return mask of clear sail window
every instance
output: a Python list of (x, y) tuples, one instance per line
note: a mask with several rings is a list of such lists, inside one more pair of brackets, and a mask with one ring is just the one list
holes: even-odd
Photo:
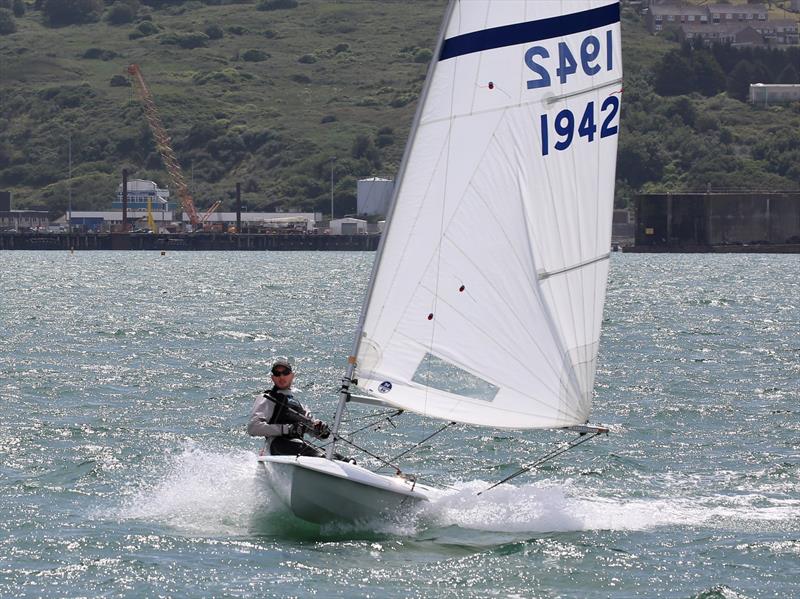
[(429, 353), (427, 353), (415, 371), (412, 381), (422, 385), (473, 399), (492, 402), (499, 391), (498, 387), (481, 378), (470, 373), (455, 365)]

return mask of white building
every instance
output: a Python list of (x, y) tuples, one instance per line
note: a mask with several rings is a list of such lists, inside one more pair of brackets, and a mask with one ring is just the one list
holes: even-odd
[(330, 233), (333, 235), (346, 235), (367, 234), (367, 221), (365, 220), (348, 217), (346, 218), (330, 220)]
[[(58, 218), (53, 224), (63, 227), (70, 226), (74, 229), (81, 231), (106, 232), (111, 230), (122, 224), (122, 211), (77, 211), (73, 210), (70, 217), (69, 213)], [(147, 227), (147, 221), (146, 212), (133, 213), (128, 212), (128, 222), (131, 229), (142, 229)], [(163, 229), (173, 221), (174, 216), (173, 212), (153, 211), (152, 215), (159, 229)]]
[(758, 106), (765, 106), (796, 101), (800, 101), (800, 84), (769, 84), (758, 83), (750, 85), (749, 94), (749, 102)]
[[(264, 229), (271, 230), (291, 229), (295, 230), (310, 231), (322, 217), (322, 213), (294, 212), (241, 212), (241, 218), (242, 228), (245, 232), (249, 230), (255, 231)], [(235, 227), (237, 222), (236, 212), (214, 212), (205, 219), (204, 224), (216, 225), (226, 230), (230, 227)], [(184, 225), (189, 225), (189, 216), (184, 213), (182, 217)]]
[(388, 211), (391, 200), (394, 187), (394, 181), (387, 179), (374, 177), (357, 181), (357, 213), (365, 215), (386, 215)]
[[(165, 189), (159, 188), (155, 182), (147, 180), (133, 179), (128, 181), (128, 211), (146, 211), (148, 207), (148, 201), (149, 201), (153, 212), (159, 211), (164, 212), (174, 210), (175, 206), (169, 203), (169, 190)], [(117, 190), (116, 199), (112, 204), (112, 208), (122, 210), (123, 185), (120, 183)]]

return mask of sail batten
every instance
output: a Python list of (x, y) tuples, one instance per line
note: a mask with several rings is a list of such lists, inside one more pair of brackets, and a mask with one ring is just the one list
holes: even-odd
[(619, 86), (622, 82), (622, 77), (608, 82), (601, 86), (584, 89), (561, 95), (556, 95), (549, 97), (544, 101), (548, 104), (552, 104), (559, 101), (584, 95), (590, 93), (595, 93), (606, 88), (611, 88)]
[(619, 7), (617, 0), (468, 0), (451, 4), (418, 109), (362, 316), (355, 352), (359, 385), (378, 401), (436, 418), (503, 428), (551, 428), (584, 424), (589, 415), (608, 267), (621, 74)]

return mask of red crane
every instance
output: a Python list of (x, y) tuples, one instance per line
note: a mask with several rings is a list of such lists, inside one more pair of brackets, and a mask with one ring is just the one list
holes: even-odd
[(128, 66), (127, 71), (133, 79), (137, 93), (142, 103), (145, 115), (156, 141), (157, 148), (175, 187), (182, 207), (194, 229), (203, 223), (210, 214), (219, 204), (218, 202), (207, 214), (205, 218), (201, 218), (195, 206), (180, 165), (171, 146), (171, 141), (161, 121), (156, 105), (143, 77), (140, 67), (134, 63)]

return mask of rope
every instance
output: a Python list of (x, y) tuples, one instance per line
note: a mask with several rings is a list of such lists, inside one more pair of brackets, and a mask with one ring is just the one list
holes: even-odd
[(604, 433), (602, 431), (595, 433), (588, 437), (582, 435), (575, 440), (566, 443), (566, 445), (552, 451), (531, 464), (527, 465), (498, 482), (483, 490), (477, 493), (478, 496), (524, 473), (529, 471), (579, 445), (588, 441)]
[(337, 435), (335, 440), (342, 441), (350, 445), (356, 449), (364, 453), (377, 460), (383, 464), (395, 470), (398, 474), (402, 472), (400, 468), (377, 455), (341, 436)]
[[(385, 412), (390, 416), (385, 416), (358, 429), (342, 434), (346, 434), (352, 437), (354, 435), (362, 431), (377, 425), (385, 420), (394, 426), (393, 422), (391, 421), (391, 417), (399, 415), (403, 413), (403, 410), (395, 410), (397, 411)], [(324, 444), (318, 446), (321, 450), (338, 440), (345, 440), (342, 435), (337, 435), (331, 440)]]
[(451, 422), (444, 425), (439, 429), (431, 434), (408, 449), (404, 451), (389, 460), (394, 461), (405, 455), (409, 453), (423, 444), (429, 440), (433, 437), (442, 432), (446, 429), (456, 424), (456, 422)]
[(362, 431), (377, 425), (385, 420), (394, 427), (391, 417), (395, 417), (403, 413), (403, 410), (397, 410), (388, 413), (387, 412), (388, 416), (384, 415), (383, 417), (360, 428), (353, 431), (346, 433), (351, 436), (352, 436)]
[(349, 420), (361, 420), (377, 416), (386, 416), (393, 417), (402, 414), (405, 410), (397, 409), (395, 410), (390, 410), (382, 412), (377, 412), (369, 414), (358, 416), (354, 416), (349, 418)]
[[(397, 455), (387, 460), (377, 455), (358, 445), (341, 435), (335, 435), (334, 439), (323, 445), (318, 446), (321, 450), (336, 441), (342, 441), (350, 445), (356, 449), (366, 454), (380, 462), (383, 466), (379, 467), (377, 471), (385, 465), (393, 469), (398, 473), (402, 472), (400, 468), (392, 462), (409, 453), (446, 429), (456, 424), (456, 422), (451, 422), (444, 425), (414, 445)], [(368, 424), (362, 428), (346, 433), (351, 436), (375, 425), (385, 420), (391, 423), (391, 416), (396, 416), (404, 412), (402, 410), (398, 410), (389, 413), (390, 415)], [(416, 477), (415, 480), (420, 480)]]

